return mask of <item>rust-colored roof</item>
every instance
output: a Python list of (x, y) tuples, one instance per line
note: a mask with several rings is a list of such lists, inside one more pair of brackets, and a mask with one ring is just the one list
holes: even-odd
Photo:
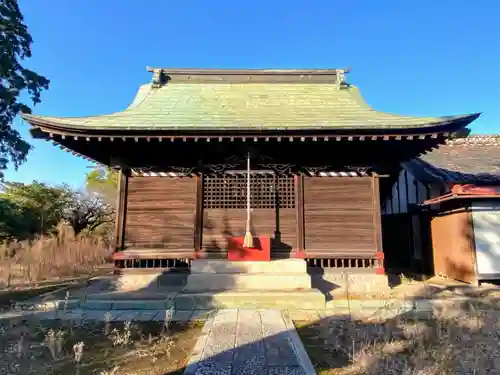
[(496, 183), (500, 183), (500, 135), (475, 135), (464, 138), (460, 138), (449, 140), (442, 146), (418, 159), (413, 160), (405, 164), (414, 173), (416, 177), (422, 180), (440, 180), (446, 183), (469, 184)]
[(422, 203), (422, 205), (429, 205), (438, 204), (443, 202), (448, 201), (459, 199), (475, 199), (473, 200), (482, 199), (494, 199), (498, 200), (500, 197), (500, 191), (498, 186), (478, 186), (469, 184), (461, 185), (457, 185), (459, 184), (453, 186), (449, 192), (442, 195), (427, 200)]

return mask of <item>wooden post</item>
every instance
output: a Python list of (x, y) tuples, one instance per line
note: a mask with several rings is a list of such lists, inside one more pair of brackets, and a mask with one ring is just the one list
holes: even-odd
[(203, 203), (204, 205), (203, 198), (203, 175), (201, 174), (196, 176), (196, 195), (197, 193), (196, 202), (195, 227), (194, 240), (194, 244), (195, 252), (198, 253), (202, 251), (203, 241), (202, 237), (203, 235)]
[(128, 190), (128, 181), (130, 173), (130, 170), (126, 169), (120, 169), (119, 173), (118, 184), (118, 189), (116, 209), (115, 236), (115, 251), (123, 250), (124, 246), (125, 229), (126, 217), (126, 210)]
[(384, 257), (382, 241), (382, 227), (381, 220), (380, 197), (380, 191), (379, 176), (372, 176), (372, 188), (373, 214), (374, 236), (374, 244), (376, 252), (376, 274), (385, 274), (384, 263)]
[(297, 224), (297, 242), (296, 257), (301, 257), (302, 259), (305, 255), (305, 235), (304, 228), (305, 230), (304, 213), (304, 178), (302, 174), (295, 176), (295, 200)]

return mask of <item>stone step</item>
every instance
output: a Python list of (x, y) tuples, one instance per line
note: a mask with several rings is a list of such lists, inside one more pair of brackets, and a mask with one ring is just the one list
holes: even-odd
[(209, 259), (193, 260), (191, 266), (191, 274), (204, 273), (220, 273), (224, 274), (245, 273), (307, 273), (307, 265), (305, 261), (301, 259), (291, 259), (273, 260), (268, 262), (264, 261), (233, 261)]
[(234, 308), (253, 309), (262, 309), (266, 308), (273, 309), (325, 309), (325, 295), (316, 289), (300, 290), (282, 290), (278, 291), (274, 290), (230, 290), (219, 292), (199, 292), (197, 293), (185, 292), (180, 293), (175, 299), (174, 304), (176, 310), (181, 310), (230, 309)]
[(199, 273), (188, 276), (187, 282), (183, 290), (192, 292), (201, 291), (213, 291), (232, 290), (236, 289), (241, 290), (270, 290), (311, 289), (311, 277), (306, 273), (298, 273), (294, 274), (288, 273), (284, 274), (274, 273), (276, 274), (262, 273), (225, 274), (215, 273)]
[(27, 302), (16, 305), (17, 309), (25, 311), (36, 310), (42, 310), (46, 311), (57, 310), (68, 310), (75, 309), (104, 311), (117, 310), (165, 310), (170, 308), (173, 304), (173, 299), (157, 298), (153, 298), (150, 296), (143, 296), (142, 298), (125, 300), (126, 299), (100, 299), (100, 298), (65, 300), (58, 300), (46, 301), (35, 304)]
[(173, 300), (151, 299), (122, 300), (110, 300), (88, 299), (84, 301), (80, 301), (80, 308), (84, 310), (107, 310), (105, 311), (114, 310), (165, 310), (170, 308), (173, 304)]

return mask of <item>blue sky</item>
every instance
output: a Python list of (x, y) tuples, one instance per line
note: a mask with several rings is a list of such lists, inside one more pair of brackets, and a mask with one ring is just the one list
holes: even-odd
[[(107, 113), (124, 109), (132, 100), (139, 85), (151, 81), (145, 66), (230, 68), (352, 68), (347, 81), (358, 86), (367, 102), (376, 109), (407, 115), (445, 115), (478, 112), (484, 113), (472, 126), (473, 133), (500, 133), (500, 4), (498, 0), (428, 0), (402, 1), (398, 0), (302, 1), (213, 1), (53, 0), (47, 1), (19, 0), (34, 41), (33, 57), (26, 65), (52, 80), (50, 90), (43, 94), (43, 103), (33, 109), (36, 114), (63, 116), (81, 116)], [(27, 124), (18, 121), (14, 124), (35, 147), (18, 171), (8, 169), (6, 179), (27, 182), (36, 180), (54, 183), (65, 182), (75, 186), (82, 185), (90, 164), (45, 142), (31, 140)]]

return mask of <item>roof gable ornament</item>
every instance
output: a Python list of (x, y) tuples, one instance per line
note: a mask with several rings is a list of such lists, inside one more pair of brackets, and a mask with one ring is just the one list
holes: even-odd
[(337, 69), (336, 74), (336, 84), (340, 86), (341, 87), (348, 87), (348, 85), (346, 81), (345, 80), (345, 74), (350, 73), (350, 68), (345, 68), (347, 69)]
[(165, 72), (164, 69), (158, 68), (152, 69), (148, 68), (148, 70), (153, 72), (152, 85), (154, 88), (158, 88), (162, 86), (168, 81), (168, 77)]

